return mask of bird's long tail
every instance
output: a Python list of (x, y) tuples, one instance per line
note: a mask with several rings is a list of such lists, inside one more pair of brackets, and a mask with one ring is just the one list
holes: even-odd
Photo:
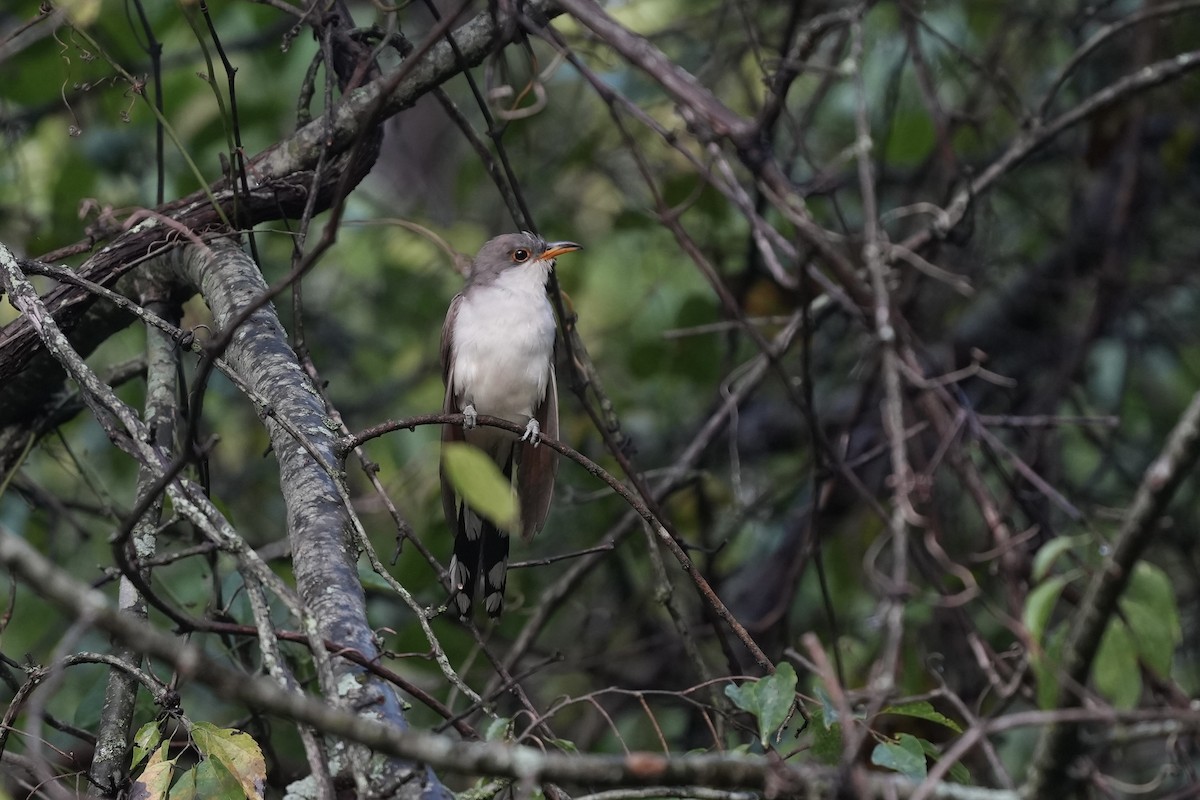
[[(450, 568), (452, 599), (461, 617), (469, 617), (472, 608), (477, 584), (482, 583), (484, 606), (489, 616), (495, 618), (502, 614), (509, 552), (509, 535), (460, 500), (458, 506), (458, 522)], [(511, 480), (513, 469), (513, 451), (510, 450), (502, 469), (504, 475)]]

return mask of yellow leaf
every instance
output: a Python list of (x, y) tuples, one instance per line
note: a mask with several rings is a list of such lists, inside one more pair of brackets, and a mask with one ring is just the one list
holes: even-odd
[(152, 754), (140, 776), (135, 780), (129, 795), (131, 800), (165, 800), (171, 783), (175, 759), (166, 760), (167, 744), (164, 744)]
[[(265, 786), (266, 770), (265, 759), (258, 744), (250, 735), (236, 729), (220, 728), (210, 723), (201, 722), (194, 725), (190, 732), (195, 746), (205, 758), (213, 760), (227, 771), (240, 785), (248, 800), (261, 800)], [(213, 776), (214, 780), (219, 777), (214, 771)]]

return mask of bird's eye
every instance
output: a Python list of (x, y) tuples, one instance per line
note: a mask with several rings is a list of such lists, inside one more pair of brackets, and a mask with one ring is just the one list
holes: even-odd
[(512, 260), (516, 263), (522, 263), (526, 261), (530, 258), (530, 253), (527, 249), (519, 248), (512, 252)]

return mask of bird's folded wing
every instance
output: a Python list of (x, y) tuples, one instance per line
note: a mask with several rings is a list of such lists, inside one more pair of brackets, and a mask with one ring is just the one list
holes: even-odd
[[(442, 413), (460, 413), (453, 391), (454, 379), (452, 368), (453, 352), (453, 331), (463, 296), (461, 292), (452, 299), (443, 325), (440, 342), (440, 358), (443, 381), (446, 386)], [(443, 509), (446, 522), (450, 531), (457, 532), (459, 522), (454, 491), (445, 476), (444, 471), (440, 470), (440, 478)], [(442, 443), (466, 440), (462, 425), (443, 424), (441, 438)]]
[[(522, 538), (528, 541), (543, 527), (550, 507), (558, 463), (556, 451), (543, 445), (533, 446), (528, 443), (521, 443), (517, 474), (517, 492), (520, 505), (522, 523), (521, 528)], [(559, 439), (559, 425), (556, 382), (554, 369), (552, 364), (545, 397), (535, 411), (542, 436), (555, 440)]]
[[(444, 467), (439, 469), (443, 510), (448, 529), (452, 532), (458, 533), (459, 521), (456, 495), (449, 481), (444, 474)], [(456, 424), (442, 424), (441, 443), (465, 441), (465, 434), (462, 425)], [(446, 388), (443, 406), (443, 413), (456, 413), (460, 411), (453, 395), (452, 384), (453, 376), (447, 371), (445, 375), (446, 381)]]

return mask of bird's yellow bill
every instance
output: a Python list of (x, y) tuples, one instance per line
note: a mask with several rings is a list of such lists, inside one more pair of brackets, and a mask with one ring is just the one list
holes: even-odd
[(541, 256), (541, 259), (551, 259), (568, 252), (581, 250), (582, 246), (573, 242), (563, 241), (565, 242), (558, 242), (548, 243), (547, 248)]

